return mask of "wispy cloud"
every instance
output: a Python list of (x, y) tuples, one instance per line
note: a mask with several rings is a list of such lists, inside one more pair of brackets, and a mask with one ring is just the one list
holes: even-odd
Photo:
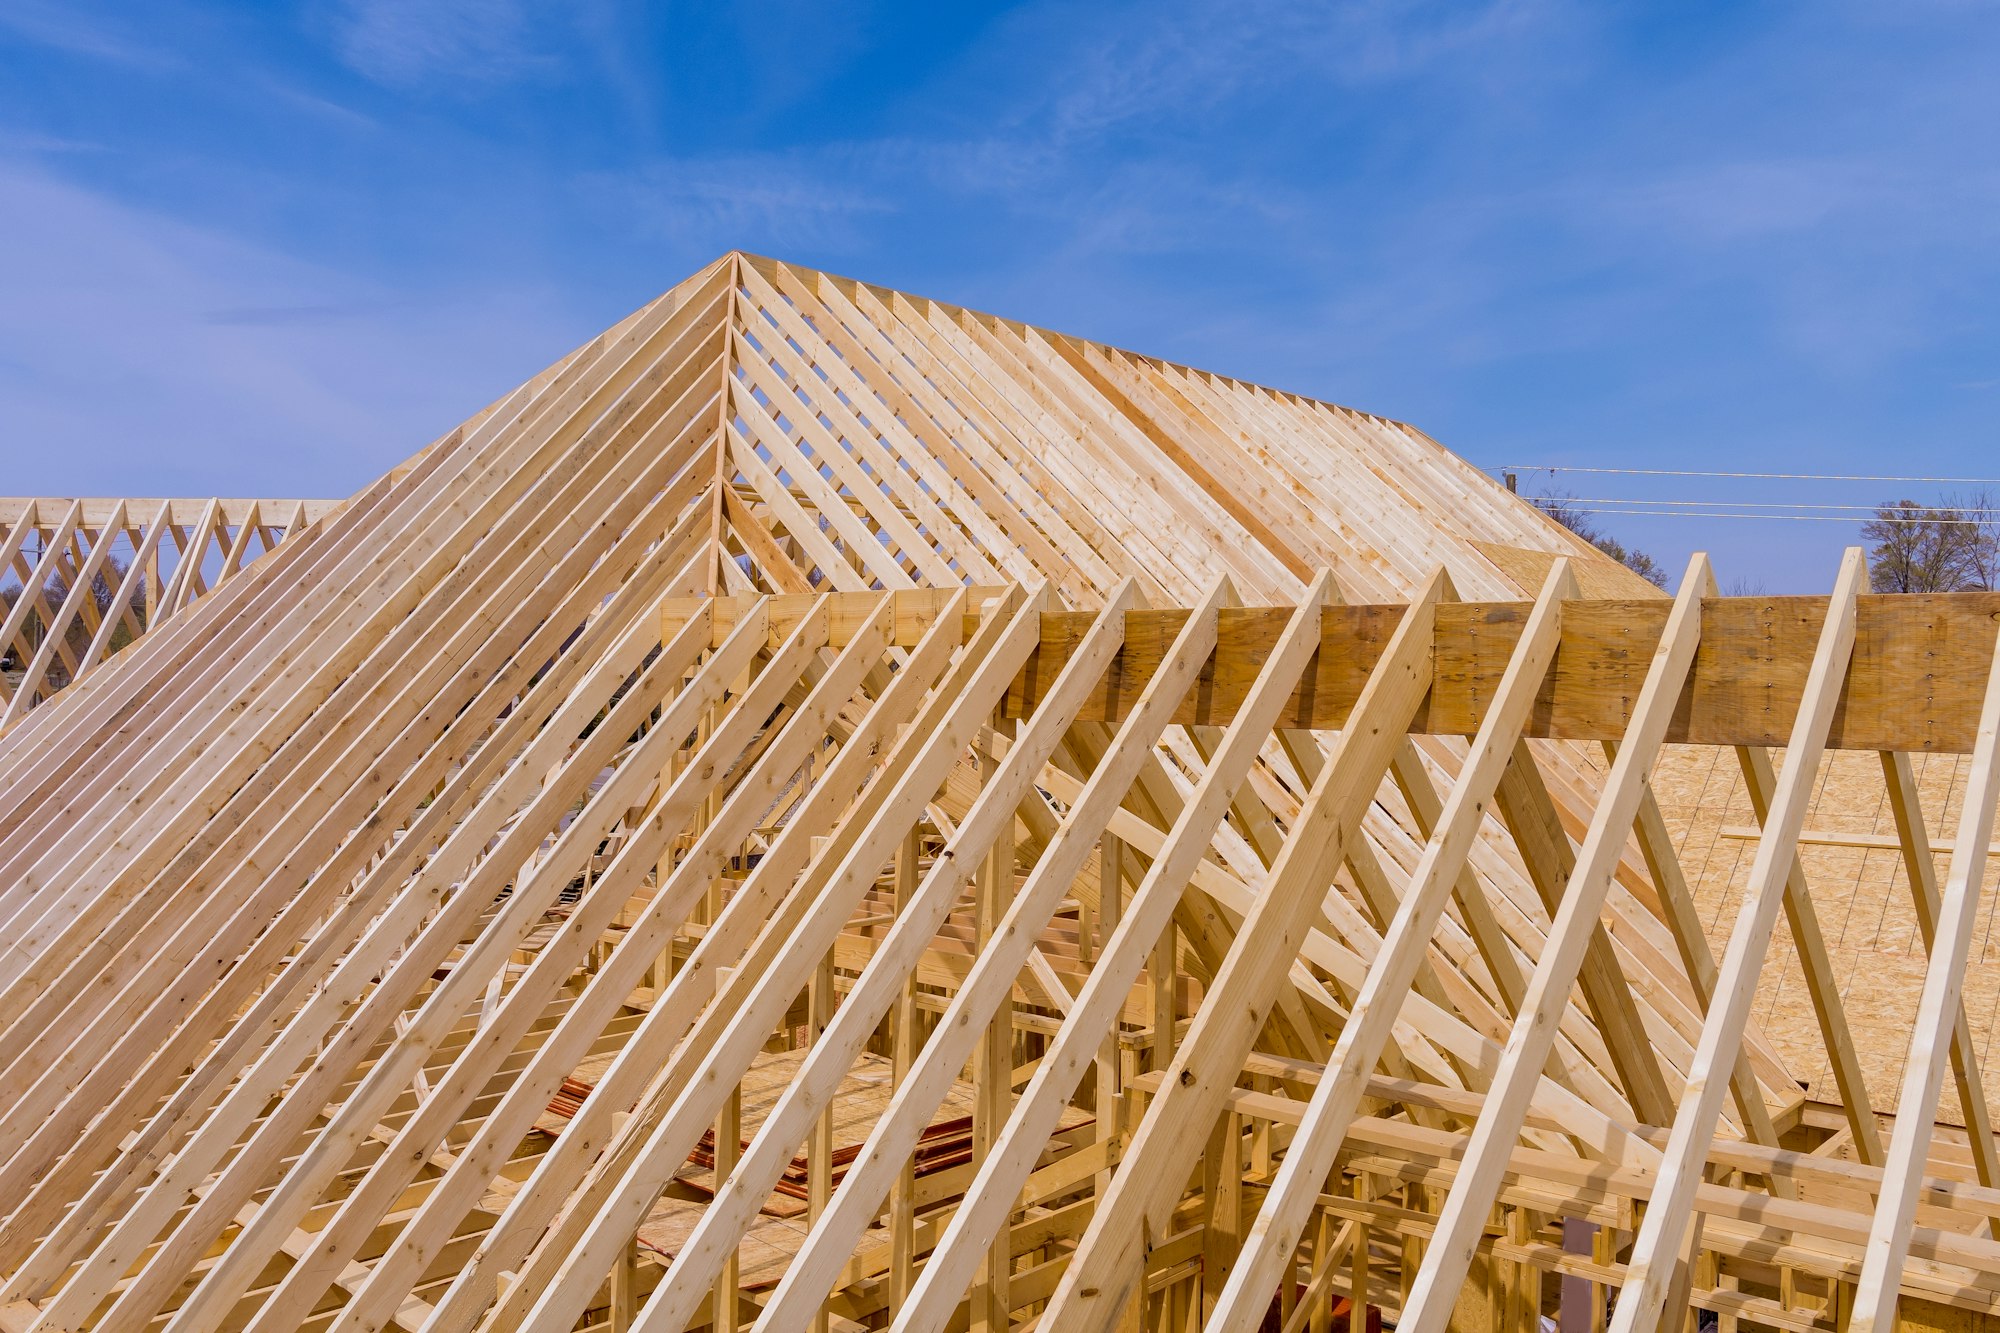
[(546, 12), (518, 0), (341, 0), (329, 21), (335, 50), (346, 64), (373, 81), (405, 89), (423, 87), (448, 89), (457, 84), (486, 85), (553, 73), (560, 67), (557, 58), (536, 40), (554, 22)]
[(702, 251), (744, 248), (839, 247), (856, 238), (858, 225), (896, 210), (892, 194), (879, 189), (881, 153), (866, 149), (839, 147), (814, 153), (733, 154), (657, 160), (634, 172), (587, 175), (583, 186), (609, 207), (628, 209), (642, 232)]
[(433, 290), (421, 298), (275, 252), (228, 234), (125, 205), (30, 169), (0, 164), (0, 288), (0, 445), (9, 457), (9, 485), (30, 493), (202, 493), (239, 486), (274, 494), (343, 494), (409, 453), (565, 349), (562, 332), (589, 332), (552, 294), (518, 286), (475, 295)]
[(1358, 85), (1411, 77), (1448, 58), (1548, 30), (1561, 7), (1546, 0), (1485, 0), (1471, 4), (1413, 4), (1379, 0), (1333, 5), (1297, 5), (1278, 0), (1181, 0), (1152, 7), (1137, 24), (1129, 13), (1104, 12), (1100, 42), (1084, 43), (1052, 82), (1062, 89), (1047, 105), (1048, 129), (1060, 141), (1093, 136), (1147, 121), (1183, 122), (1241, 95), (1284, 85), (1306, 74), (1319, 83)]
[(11, 0), (0, 8), (0, 30), (24, 40), (78, 56), (132, 66), (163, 68), (178, 64), (177, 58), (157, 44), (142, 40), (126, 24), (87, 5), (53, 3), (49, 0)]
[(201, 311), (200, 320), (211, 325), (246, 327), (279, 327), (323, 324), (336, 321), (366, 318), (409, 306), (407, 301), (378, 300), (337, 303), (238, 306)]

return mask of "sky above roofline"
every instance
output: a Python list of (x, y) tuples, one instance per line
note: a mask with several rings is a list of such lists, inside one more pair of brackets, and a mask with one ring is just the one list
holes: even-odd
[[(10, 492), (343, 495), (727, 248), (766, 253), (1413, 422), (1472, 461), (1696, 470), (1996, 476), (2000, 366), (2000, 6), (1967, 0), (1763, 5), (1443, 4), (537, 5), (521, 0), (314, 0), (300, 5), (11, 1), (0, 16), (0, 431)], [(1605, 516), (1602, 524), (1676, 570), (1696, 546), (1713, 550), (1724, 585), (1823, 591), (1854, 529), (1843, 523)], [(1524, 473), (1523, 490), (1555, 485), (1580, 496), (1874, 504), (1896, 486)]]

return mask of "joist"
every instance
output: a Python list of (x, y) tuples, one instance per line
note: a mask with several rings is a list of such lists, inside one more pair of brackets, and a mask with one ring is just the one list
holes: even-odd
[[(1851, 554), (1832, 597), (1719, 597), (1702, 558), (1666, 597), (1403, 423), (776, 260), (729, 253), (344, 500), (30, 497), (1, 503), (0, 743), (0, 1325), (12, 1329), (630, 1329), (1333, 1329), (1336, 1298), (1415, 1330), (1531, 1328), (1570, 1290), (1617, 1289), (1620, 1333), (1714, 1314), (1770, 1327), (2000, 1327), (2000, 1165), (1970, 995), (1996, 798), (1996, 594), (1874, 595)], [(1810, 858), (1888, 851), (1924, 958), (1890, 1042), (1838, 970), (1837, 881)], [(1740, 768), (1752, 815), (1708, 813), (1720, 848), (1754, 847), (1735, 921), (1704, 919), (1716, 861), (1659, 773), (1679, 746)], [(1840, 750), (1873, 751), (1884, 815), (1872, 828), (1817, 779)], [(1782, 909), (1799, 958), (1798, 1021), (1760, 1027)]]

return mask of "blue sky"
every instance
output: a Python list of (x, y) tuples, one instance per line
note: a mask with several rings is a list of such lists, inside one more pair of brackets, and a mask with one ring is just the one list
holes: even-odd
[[(1477, 463), (1977, 476), (2000, 473), (2000, 6), (1945, 0), (1868, 4), (1347, 4), (699, 5), (493, 0), (309, 0), (299, 5), (10, 1), (0, 6), (0, 441), (9, 492), (342, 495), (727, 247), (742, 246), (1408, 419)], [(1846, 525), (1610, 517), (1605, 524), (1677, 569), (1695, 546), (1713, 550), (1723, 580), (1797, 592), (1828, 587)], [(1576, 495), (1868, 503), (1923, 487), (1754, 484), (1576, 475), (1557, 479)]]

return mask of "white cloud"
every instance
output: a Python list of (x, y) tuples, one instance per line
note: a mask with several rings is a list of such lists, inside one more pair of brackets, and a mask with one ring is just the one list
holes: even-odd
[(518, 289), (473, 297), (405, 292), (301, 261), (233, 236), (123, 205), (29, 167), (0, 162), (0, 376), (0, 449), (10, 494), (344, 494), (398, 461), (560, 353), (591, 330), (543, 291)]
[(490, 84), (548, 72), (556, 67), (555, 57), (536, 41), (539, 29), (550, 25), (532, 14), (522, 0), (342, 0), (330, 21), (335, 51), (352, 69), (380, 83), (407, 88), (455, 83)]
[(629, 210), (641, 231), (701, 253), (736, 248), (785, 250), (843, 245), (856, 236), (859, 222), (893, 212), (892, 194), (875, 188), (881, 184), (882, 151), (837, 145), (810, 153), (746, 153), (656, 160), (638, 171), (585, 177), (584, 187), (612, 208)]
[(50, 3), (46, 0), (10, 0), (0, 7), (0, 28), (35, 43), (84, 57), (133, 66), (162, 67), (174, 65), (176, 60), (158, 45), (141, 39), (118, 21), (79, 5)]

